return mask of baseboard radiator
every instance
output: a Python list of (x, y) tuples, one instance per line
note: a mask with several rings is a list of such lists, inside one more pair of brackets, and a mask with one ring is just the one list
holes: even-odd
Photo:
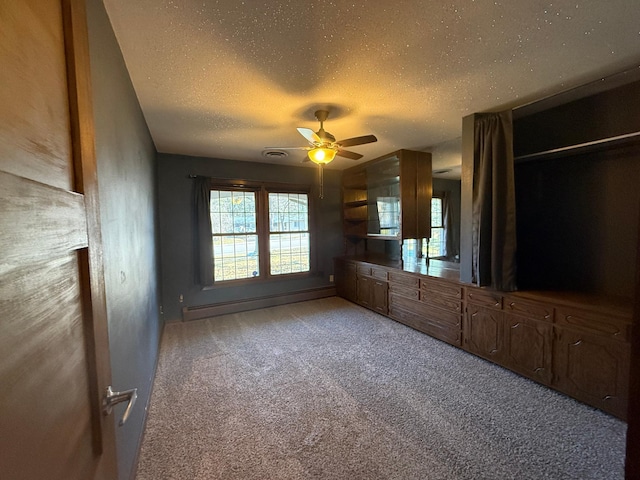
[(184, 307), (182, 310), (183, 321), (195, 320), (214, 316), (258, 309), (298, 302), (336, 296), (336, 290), (334, 286), (329, 286), (298, 291), (291, 293), (286, 293), (269, 296), (225, 302), (207, 305), (190, 307)]

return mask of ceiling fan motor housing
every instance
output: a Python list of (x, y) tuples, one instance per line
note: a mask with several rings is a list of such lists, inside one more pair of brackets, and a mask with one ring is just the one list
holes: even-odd
[(315, 116), (320, 123), (320, 129), (316, 133), (324, 143), (335, 143), (335, 137), (330, 133), (325, 131), (323, 127), (323, 122), (327, 119), (329, 115), (329, 111), (325, 110), (318, 110), (315, 112)]
[(321, 127), (316, 133), (324, 143), (335, 143), (336, 140), (334, 136), (328, 132), (327, 132)]

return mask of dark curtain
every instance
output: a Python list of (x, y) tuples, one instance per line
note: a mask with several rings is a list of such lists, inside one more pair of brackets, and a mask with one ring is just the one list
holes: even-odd
[(210, 179), (206, 177), (196, 177), (194, 180), (194, 211), (196, 236), (195, 237), (195, 267), (196, 283), (204, 287), (213, 285), (213, 270), (214, 266), (213, 261), (212, 232), (210, 210)]
[(512, 117), (511, 111), (481, 114), (476, 116), (475, 124), (474, 159), (472, 235), (473, 249), (472, 256), (472, 281), (479, 286), (487, 286), (502, 291), (516, 291), (516, 225)]

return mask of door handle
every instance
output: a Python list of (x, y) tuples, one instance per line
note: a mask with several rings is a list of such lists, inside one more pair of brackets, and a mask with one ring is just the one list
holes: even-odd
[(102, 403), (103, 409), (103, 413), (105, 416), (111, 414), (114, 405), (124, 402), (128, 402), (127, 406), (121, 419), (120, 420), (118, 425), (121, 426), (127, 421), (130, 415), (137, 398), (137, 388), (132, 389), (120, 392), (114, 392), (111, 386), (108, 386), (105, 392)]

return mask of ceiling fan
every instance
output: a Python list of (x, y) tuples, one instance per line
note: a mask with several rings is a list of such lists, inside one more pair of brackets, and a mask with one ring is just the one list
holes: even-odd
[(364, 155), (344, 149), (344, 148), (376, 142), (377, 138), (373, 135), (368, 135), (337, 141), (332, 134), (324, 130), (323, 125), (329, 115), (329, 111), (325, 110), (317, 110), (314, 115), (320, 123), (320, 129), (316, 132), (308, 128), (301, 127), (297, 128), (298, 132), (309, 142), (309, 146), (305, 147), (266, 147), (274, 150), (297, 149), (307, 150), (308, 157), (305, 161), (310, 160), (317, 164), (322, 165), (330, 163), (336, 155), (354, 160), (358, 160)]

